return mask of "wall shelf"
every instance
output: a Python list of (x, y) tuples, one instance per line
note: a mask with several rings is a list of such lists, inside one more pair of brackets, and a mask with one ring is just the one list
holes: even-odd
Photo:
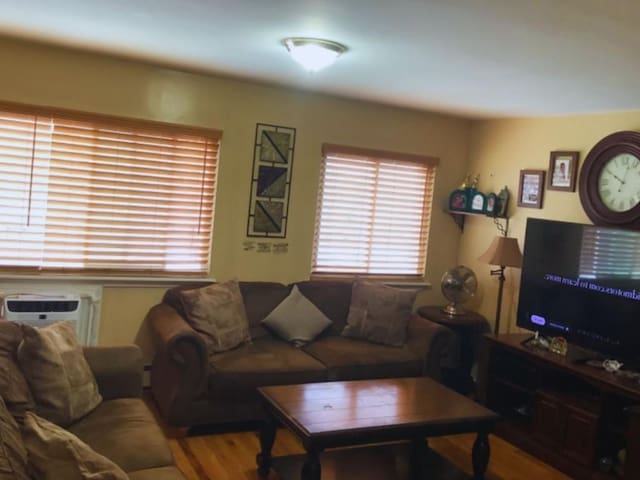
[[(483, 213), (469, 212), (465, 211), (445, 210), (445, 212), (449, 214), (459, 228), (462, 233), (464, 230), (465, 218), (469, 216), (478, 217), (483, 217), (493, 219), (497, 226), (499, 225), (498, 229), (500, 230), (504, 229), (504, 231), (508, 233), (508, 225), (509, 219), (505, 216), (498, 216), (488, 215)], [(499, 220), (505, 220), (505, 226), (503, 227), (499, 222)]]

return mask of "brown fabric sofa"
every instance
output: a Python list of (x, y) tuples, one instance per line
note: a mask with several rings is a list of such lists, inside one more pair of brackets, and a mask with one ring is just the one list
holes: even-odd
[(296, 283), (301, 293), (317, 306), (334, 323), (329, 329), (305, 347), (297, 348), (271, 334), (260, 323), (290, 292), (293, 285), (265, 282), (239, 282), (250, 327), (252, 342), (229, 351), (208, 356), (203, 340), (185, 320), (179, 294), (180, 290), (197, 287), (191, 286), (176, 287), (167, 291), (162, 302), (151, 309), (146, 319), (156, 350), (151, 370), (151, 388), (161, 413), (169, 425), (183, 427), (216, 423), (259, 420), (262, 415), (256, 387), (267, 385), (426, 375), (439, 379), (441, 360), (445, 357), (451, 334), (449, 330), (414, 314), (409, 321), (407, 343), (401, 347), (391, 347), (339, 336), (345, 326), (350, 304), (352, 284), (348, 282), (305, 281)]
[(143, 364), (140, 349), (136, 346), (124, 346), (120, 347), (84, 347), (84, 353), (96, 379), (103, 401), (100, 405), (86, 416), (70, 426), (67, 429), (89, 445), (92, 449), (110, 459), (124, 470), (131, 480), (184, 480), (184, 475), (174, 466), (174, 459), (165, 437), (158, 424), (141, 397)]

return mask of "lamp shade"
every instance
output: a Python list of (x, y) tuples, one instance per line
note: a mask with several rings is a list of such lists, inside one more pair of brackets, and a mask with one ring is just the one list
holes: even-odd
[(521, 267), (522, 263), (522, 255), (516, 238), (496, 236), (486, 252), (479, 257), (478, 260), (493, 265), (515, 267)]

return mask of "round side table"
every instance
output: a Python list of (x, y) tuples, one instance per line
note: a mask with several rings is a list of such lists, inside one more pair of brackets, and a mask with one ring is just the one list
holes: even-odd
[(454, 332), (458, 340), (459, 350), (459, 364), (452, 368), (443, 368), (443, 380), (446, 385), (463, 394), (467, 395), (475, 392), (475, 382), (471, 374), (472, 368), (477, 359), (478, 348), (483, 334), (490, 332), (490, 325), (485, 317), (475, 312), (468, 311), (461, 315), (454, 316), (444, 313), (442, 306), (423, 306), (418, 308), (417, 313), (424, 318), (449, 328)]

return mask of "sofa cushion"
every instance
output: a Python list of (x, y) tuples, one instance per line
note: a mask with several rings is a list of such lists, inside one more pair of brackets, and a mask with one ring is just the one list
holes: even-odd
[[(250, 335), (252, 339), (270, 335), (260, 323), (290, 292), (290, 288), (280, 283), (270, 282), (257, 282), (239, 282), (241, 292), (250, 329)], [(162, 301), (172, 307), (182, 316), (187, 318), (183, 307), (181, 294), (185, 291), (201, 288), (201, 285), (195, 285), (191, 284), (174, 287), (166, 291)]]
[(411, 376), (421, 376), (421, 359), (406, 347), (391, 347), (358, 340), (335, 336), (318, 339), (302, 349), (328, 367), (328, 380), (334, 381)]
[(1, 397), (0, 399), (0, 480), (29, 480), (29, 476), (27, 473), (27, 452), (25, 448), (20, 430), (17, 424)]
[(299, 289), (294, 285), (291, 292), (262, 322), (265, 325), (277, 335), (284, 340), (293, 343), (294, 346), (299, 347), (304, 345), (311, 341), (331, 325), (332, 323), (316, 306), (300, 293)]
[(342, 334), (346, 337), (356, 338), (391, 346), (402, 346), (406, 340), (407, 328), (417, 291), (390, 287), (380, 283), (371, 282), (358, 279), (354, 282), (351, 302), (347, 322)]
[(128, 477), (124, 471), (109, 459), (97, 453), (73, 434), (54, 424), (30, 412), (26, 412), (23, 433), (25, 444), (28, 454), (30, 468), (36, 473), (36, 477), (40, 480), (128, 480)]
[(93, 374), (84, 356), (82, 347), (79, 343), (72, 323), (64, 321), (55, 323), (44, 328), (35, 328), (28, 325), (22, 325), (24, 338), (18, 349), (18, 360), (20, 367), (26, 378), (36, 404), (36, 412), (41, 416), (57, 424), (64, 426), (92, 411), (102, 400)]
[(226, 351), (236, 347), (241, 344), (250, 341), (248, 323), (241, 293), (237, 281), (231, 281), (214, 284), (202, 288), (182, 291), (181, 296), (187, 321), (203, 338), (207, 347), (209, 354)]
[(261, 325), (261, 321), (289, 295), (290, 291), (289, 287), (280, 283), (268, 282), (239, 282), (240, 288), (247, 315), (252, 339), (270, 335), (268, 331)]
[(35, 404), (26, 380), (17, 363), (16, 355), (18, 347), (23, 338), (22, 330), (19, 325), (13, 322), (4, 320), (0, 320), (0, 394), (7, 406), (14, 416), (21, 418), (26, 410), (33, 410)]
[(173, 465), (173, 458), (162, 432), (151, 413), (141, 399), (126, 398), (106, 401), (101, 404), (87, 416), (72, 425), (67, 429), (86, 443), (94, 450), (112, 460), (126, 472)]
[(352, 296), (352, 282), (348, 281), (304, 281), (296, 283), (301, 293), (323, 312), (333, 323), (332, 327), (326, 332), (332, 335), (340, 335), (346, 323)]
[(263, 337), (250, 344), (231, 351), (210, 356), (209, 393), (214, 396), (225, 395), (225, 391), (231, 388), (240, 391), (253, 390), (259, 386), (295, 383), (306, 383), (326, 380), (326, 369), (324, 365), (306, 353), (281, 340), (270, 337)]

